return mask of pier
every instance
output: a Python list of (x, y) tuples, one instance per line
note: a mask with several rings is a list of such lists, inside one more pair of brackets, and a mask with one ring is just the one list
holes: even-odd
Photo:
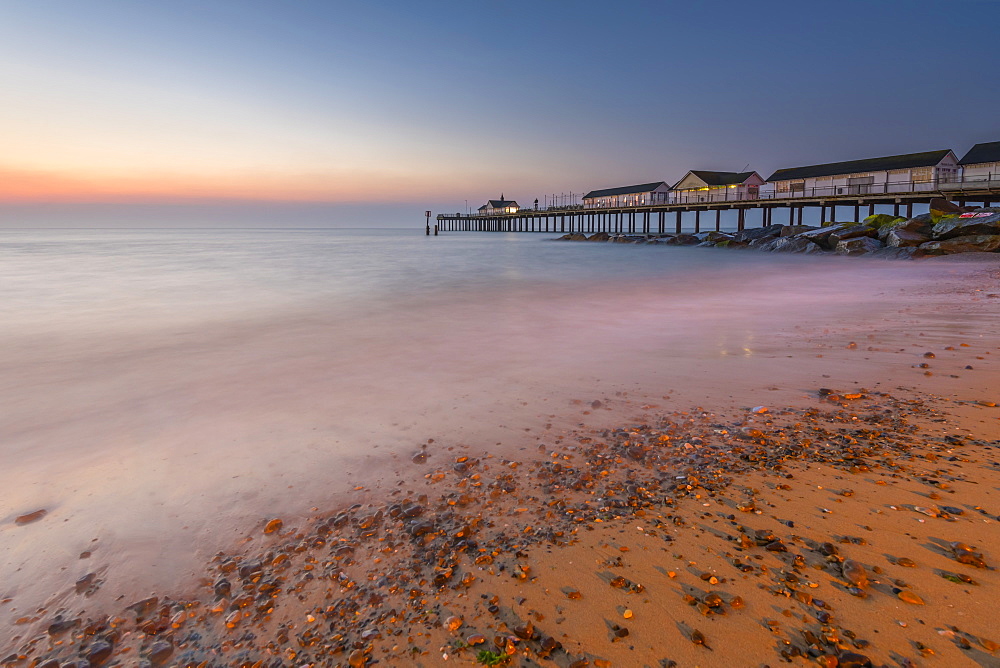
[(513, 213), (488, 215), (438, 214), (436, 220), (441, 231), (576, 233), (642, 234), (646, 235), (721, 230), (722, 211), (737, 211), (737, 231), (752, 226), (768, 226), (778, 223), (801, 225), (805, 208), (819, 208), (820, 221), (859, 222), (866, 216), (876, 213), (876, 206), (891, 206), (894, 216), (912, 217), (914, 204), (926, 204), (935, 198), (944, 198), (962, 205), (989, 205), (1000, 200), (1000, 176), (984, 180), (957, 180), (942, 183), (902, 182), (854, 186), (843, 188), (818, 188), (790, 193), (763, 191), (752, 199), (726, 199), (722, 197), (683, 197), (671, 202), (646, 206), (627, 206), (610, 208), (552, 207), (545, 209), (521, 209)]

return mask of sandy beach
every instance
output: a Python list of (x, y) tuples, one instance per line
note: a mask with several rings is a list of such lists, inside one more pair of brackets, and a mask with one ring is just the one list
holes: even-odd
[[(268, 516), (238, 530), (244, 537), (206, 563), (197, 581), (118, 601), (115, 610), (95, 609), (104, 576), (99, 568), (82, 576), (59, 607), (20, 610), (15, 596), (0, 602), (13, 622), (3, 666), (444, 666), (450, 665), (571, 666), (932, 666), (1000, 666), (1000, 635), (994, 625), (1000, 556), (1000, 345), (1000, 271), (996, 262), (953, 263), (953, 272), (932, 286), (914, 287), (931, 295), (925, 310), (908, 301), (906, 327), (873, 325), (864, 337), (830, 328), (805, 335), (797, 345), (748, 362), (721, 394), (701, 393), (716, 377), (694, 390), (646, 385), (639, 391), (581, 395), (564, 406), (545, 406), (550, 421), (497, 449), (442, 436), (395, 458), (392, 471), (342, 497), (316, 498), (310, 517)], [(46, 521), (45, 514), (15, 518), (22, 527)]]

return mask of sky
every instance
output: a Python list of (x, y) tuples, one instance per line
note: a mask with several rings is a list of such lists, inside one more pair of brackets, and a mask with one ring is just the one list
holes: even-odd
[(994, 26), (1000, 25), (1000, 0), (880, 0), (713, 2), (552, 0), (510, 1), (198, 0), (0, 0), (0, 226), (296, 226), (329, 227), (422, 225), (424, 210), (460, 212), (503, 194), (524, 204), (550, 195), (662, 180), (674, 183), (689, 169), (771, 172), (778, 168), (948, 148), (962, 156), (974, 143), (1000, 140), (1000, 90)]

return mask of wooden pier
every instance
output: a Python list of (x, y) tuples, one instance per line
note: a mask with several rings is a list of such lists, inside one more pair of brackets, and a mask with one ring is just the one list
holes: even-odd
[(441, 231), (520, 232), (563, 233), (656, 234), (681, 233), (685, 228), (696, 233), (711, 229), (720, 230), (722, 211), (737, 210), (737, 229), (742, 230), (749, 226), (767, 226), (783, 222), (793, 225), (802, 224), (804, 208), (819, 208), (821, 221), (845, 222), (842, 209), (848, 208), (848, 217), (859, 223), (864, 216), (875, 214), (875, 206), (892, 206), (894, 215), (912, 217), (914, 204), (925, 204), (936, 198), (944, 198), (962, 205), (989, 205), (1000, 200), (1000, 182), (988, 181), (983, 183), (943, 184), (939, 188), (877, 194), (861, 193), (830, 195), (805, 194), (770, 196), (745, 200), (667, 203), (650, 206), (610, 208), (575, 208), (523, 209), (511, 214), (485, 215), (438, 214), (436, 219)]

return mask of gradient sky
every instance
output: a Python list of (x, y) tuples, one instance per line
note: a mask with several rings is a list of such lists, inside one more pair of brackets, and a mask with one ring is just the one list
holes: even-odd
[(758, 170), (765, 178), (776, 168), (944, 148), (963, 154), (973, 143), (1000, 140), (1000, 82), (996, 46), (1000, 0), (893, 0), (784, 2), (504, 1), (480, 2), (266, 1), (4, 0), (0, 34), (0, 225), (308, 225), (331, 226), (420, 224), (423, 210), (458, 211), (503, 193), (525, 204), (539, 196), (681, 177), (687, 169)]

